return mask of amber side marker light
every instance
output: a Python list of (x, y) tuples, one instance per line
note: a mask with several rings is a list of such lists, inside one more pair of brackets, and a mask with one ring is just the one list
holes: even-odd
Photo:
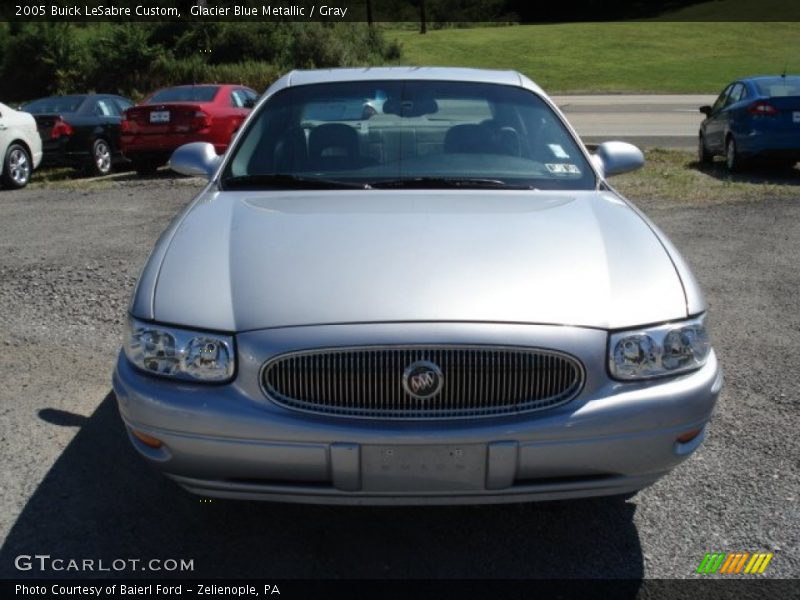
[(702, 432), (702, 428), (695, 428), (685, 432), (676, 438), (677, 443), (687, 443), (693, 440)]
[(144, 444), (149, 447), (156, 449), (160, 448), (164, 443), (160, 440), (140, 431), (134, 429), (130, 429), (132, 435)]

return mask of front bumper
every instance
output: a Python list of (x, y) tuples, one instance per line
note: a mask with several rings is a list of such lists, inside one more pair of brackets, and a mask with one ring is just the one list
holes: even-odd
[[(689, 456), (702, 442), (722, 384), (722, 373), (713, 352), (704, 368), (685, 376), (642, 383), (623, 383), (609, 380), (604, 372), (606, 332), (541, 326), (437, 325), (381, 326), (379, 335), (363, 324), (254, 332), (237, 336), (239, 370), (233, 383), (216, 387), (181, 383), (141, 375), (121, 353), (114, 376), (114, 390), (134, 447), (156, 467), (190, 491), (207, 496), (321, 503), (380, 504), (438, 504), (511, 502), (628, 493), (648, 486)], [(587, 370), (586, 385), (578, 398), (559, 408), (526, 415), (444, 421), (382, 421), (303, 414), (274, 405), (262, 395), (258, 383), (259, 366), (272, 355), (292, 349), (330, 346), (333, 339), (347, 339), (348, 344), (403, 342), (413, 338), (423, 343), (463, 343), (462, 337), (476, 343), (498, 343), (498, 339), (522, 345), (556, 347), (580, 357)], [(130, 434), (131, 428), (162, 440), (162, 448), (152, 449)], [(703, 431), (688, 443), (676, 442), (678, 436), (696, 427)]]

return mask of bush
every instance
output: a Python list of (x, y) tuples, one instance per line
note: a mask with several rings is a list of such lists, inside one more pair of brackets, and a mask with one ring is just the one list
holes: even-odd
[(344, 66), (374, 65), (397, 60), (401, 55), (401, 45), (396, 41), (387, 41), (381, 29), (361, 23), (227, 22), (113, 24), (104, 22), (78, 25), (67, 23), (29, 23), (11, 26), (0, 22), (0, 79), (3, 83), (5, 100), (20, 101), (53, 94), (95, 92), (114, 92), (137, 99), (160, 87), (197, 82), (229, 82), (245, 84), (261, 92), (281, 73), (294, 68), (324, 68)]
[(151, 86), (152, 66), (165, 58), (164, 47), (151, 43), (151, 29), (146, 23), (127, 23), (120, 25), (110, 25), (92, 30), (92, 35), (87, 38), (87, 44), (91, 58), (91, 65), (87, 70), (88, 82), (91, 89), (98, 92), (129, 94), (137, 90), (146, 90)]
[(285, 28), (282, 24), (273, 22), (255, 23), (233, 23), (227, 22), (222, 24), (219, 33), (214, 42), (213, 50), (208, 57), (210, 64), (225, 64), (238, 63), (244, 61), (262, 61), (277, 64), (284, 49), (289, 43), (289, 35)]
[(53, 93), (58, 94), (68, 93), (86, 86), (87, 57), (86, 48), (76, 36), (74, 27), (66, 23), (45, 23), (26, 23), (14, 34), (8, 36), (2, 49), (2, 67), (0, 67), (0, 76), (12, 100), (30, 99)]
[(254, 61), (249, 61), (234, 64), (230, 63), (217, 65), (210, 65), (207, 70), (206, 81), (220, 83), (236, 83), (248, 86), (260, 94), (264, 91), (281, 75), (281, 71), (275, 66), (269, 63)]
[(390, 60), (397, 60), (401, 54), (401, 47), (397, 41), (387, 42), (380, 27), (367, 27), (364, 23), (310, 23), (291, 23), (292, 37), (281, 62), (286, 69), (297, 68), (317, 68), (340, 67), (382, 64)]
[(282, 60), (287, 66), (295, 68), (304, 68), (345, 66), (350, 64), (350, 44), (341, 42), (335, 36), (333, 27), (327, 26), (320, 23), (303, 24), (302, 26), (292, 23), (291, 25), (293, 32), (290, 43)]
[(148, 73), (147, 84), (138, 88), (126, 90), (125, 94), (138, 102), (155, 90), (165, 87), (198, 83), (232, 83), (245, 85), (261, 93), (280, 76), (281, 72), (273, 64), (257, 61), (247, 61), (214, 65), (207, 64), (201, 56), (181, 59), (161, 55), (152, 65)]

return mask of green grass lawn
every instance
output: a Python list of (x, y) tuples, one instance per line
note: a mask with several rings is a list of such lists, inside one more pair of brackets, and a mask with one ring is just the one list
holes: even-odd
[(658, 202), (661, 206), (675, 204), (713, 204), (739, 202), (757, 202), (772, 198), (777, 198), (795, 201), (800, 193), (800, 169), (778, 171), (764, 167), (756, 168), (735, 175), (729, 174), (720, 160), (710, 165), (698, 165), (694, 152), (676, 150), (650, 149), (645, 152), (646, 162), (642, 169), (610, 179), (610, 183), (627, 197), (634, 201)]
[(761, 23), (739, 22), (647, 22), (630, 22), (535, 25), (434, 30), (424, 35), (408, 30), (386, 30), (387, 38), (401, 40), (403, 47), (402, 63), (417, 65), (464, 66), (518, 70), (530, 77), (550, 93), (567, 92), (648, 92), (671, 93), (718, 93), (730, 80), (749, 74), (780, 73), (786, 64), (790, 73), (800, 73), (800, 22)]

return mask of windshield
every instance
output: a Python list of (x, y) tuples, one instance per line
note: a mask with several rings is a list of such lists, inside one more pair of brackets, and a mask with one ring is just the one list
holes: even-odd
[(282, 90), (265, 102), (240, 138), (225, 169), (221, 183), (223, 188), (269, 189), (336, 186), (437, 188), (444, 187), (497, 187), (551, 189), (593, 189), (596, 184), (595, 176), (576, 143), (552, 110), (540, 97), (522, 88), (493, 84), (439, 81), (364, 81), (297, 86)]
[(155, 93), (147, 102), (151, 103), (182, 102), (211, 102), (214, 98), (219, 90), (219, 86), (181, 86), (162, 90)]
[(64, 96), (44, 98), (32, 101), (22, 106), (20, 110), (33, 114), (62, 113), (72, 113), (77, 112), (86, 97), (82, 95), (75, 95), (71, 96)]

